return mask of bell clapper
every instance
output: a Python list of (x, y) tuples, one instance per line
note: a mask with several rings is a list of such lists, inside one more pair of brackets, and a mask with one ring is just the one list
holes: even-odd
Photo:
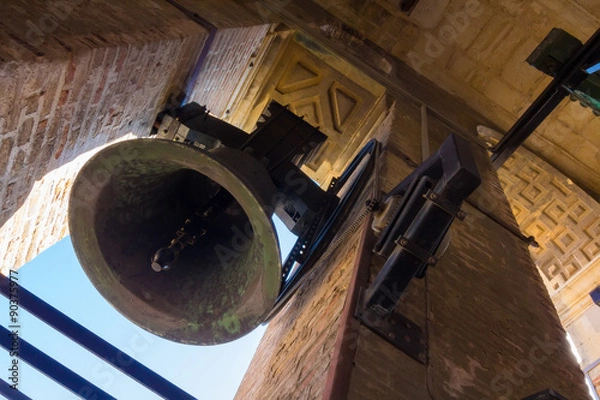
[(163, 247), (156, 251), (151, 261), (152, 270), (156, 272), (161, 272), (169, 270), (175, 266), (179, 257), (180, 252), (187, 247), (192, 246), (202, 237), (206, 235), (207, 231), (206, 227), (211, 223), (214, 218), (230, 205), (233, 199), (227, 191), (219, 189), (203, 207), (199, 210), (194, 212), (192, 216), (185, 221), (184, 226), (177, 231), (176, 236), (171, 242), (168, 247)]

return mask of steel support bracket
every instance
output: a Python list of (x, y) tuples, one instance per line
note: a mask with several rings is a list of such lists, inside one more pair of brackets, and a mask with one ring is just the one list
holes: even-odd
[(401, 237), (400, 239), (396, 241), (396, 245), (404, 249), (416, 257), (423, 263), (432, 266), (436, 264), (438, 260), (434, 256), (430, 255), (428, 251), (405, 237)]
[(431, 202), (444, 211), (449, 215), (462, 221), (466, 218), (466, 213), (458, 206), (448, 201), (433, 190), (429, 190), (424, 196), (427, 200)]
[(433, 155), (422, 163), (415, 171), (396, 186), (386, 197), (402, 196), (402, 200), (380, 235), (373, 251), (386, 259), (384, 264), (372, 283), (361, 293), (355, 315), (360, 322), (418, 362), (425, 363), (427, 348), (426, 337), (422, 329), (412, 321), (397, 312), (397, 306), (411, 280), (424, 277), (428, 267), (437, 263), (437, 252), (455, 217), (463, 219), (465, 215), (460, 207), (462, 203), (480, 184), (481, 180), (470, 143), (465, 139), (452, 134)]
[(359, 294), (359, 300), (355, 315), (358, 320), (372, 331), (391, 344), (421, 364), (425, 364), (427, 351), (427, 343), (425, 334), (421, 328), (412, 321), (396, 311), (383, 316), (373, 309), (361, 309), (360, 304), (362, 304), (363, 290), (362, 288)]
[[(529, 62), (535, 64), (537, 68), (545, 72), (549, 72), (554, 78), (539, 96), (521, 116), (492, 150), (491, 162), (494, 168), (498, 170), (559, 104), (567, 95), (571, 94), (587, 105), (600, 105), (593, 95), (598, 94), (600, 85), (595, 66), (600, 62), (600, 28), (583, 46), (577, 46), (576, 39), (565, 39), (566, 35), (554, 29), (540, 46), (528, 59)], [(549, 41), (556, 41), (568, 44), (565, 49), (558, 51), (561, 55), (557, 55), (557, 49), (549, 50)], [(600, 114), (600, 109), (595, 111)], [(549, 53), (544, 56), (544, 52)]]

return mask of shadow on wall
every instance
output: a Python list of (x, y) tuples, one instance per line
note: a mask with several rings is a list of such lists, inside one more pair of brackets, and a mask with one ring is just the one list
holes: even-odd
[[(79, 155), (131, 132), (138, 136), (148, 135), (157, 113), (184, 90), (187, 77), (197, 59), (206, 36), (205, 30), (168, 5), (141, 8), (138, 0), (128, 0), (116, 8), (110, 5), (101, 5), (89, 0), (74, 0), (48, 4), (36, 2), (18, 7), (20, 1), (0, 6), (2, 15), (7, 17), (0, 27), (0, 35), (9, 39), (0, 50), (0, 183), (2, 206), (0, 212), (0, 228), (4, 225), (25, 202), (35, 182), (51, 171), (73, 160)], [(144, 9), (134, 23), (126, 18), (133, 10)], [(87, 1), (93, 8), (82, 11)], [(53, 199), (39, 199), (49, 203)]]
[[(138, 74), (130, 73), (133, 61), (128, 60), (133, 53), (145, 54), (149, 46), (144, 46), (138, 49), (119, 48), (94, 50), (70, 60), (22, 66), (18, 63), (6, 64), (0, 74), (0, 92), (10, 94), (4, 101), (9, 111), (0, 115), (0, 164), (2, 188), (2, 209), (0, 215), (1, 227), (25, 201), (35, 182), (51, 171), (70, 162), (81, 154), (112, 141), (130, 132), (138, 136), (148, 135), (156, 115), (182, 86), (181, 77), (166, 68), (161, 71), (166, 78), (158, 80), (146, 79), (137, 81), (137, 74), (145, 75), (141, 68), (132, 68)], [(157, 57), (176, 57), (177, 48), (173, 45), (171, 51), (166, 50)], [(119, 53), (123, 53), (122, 68), (110, 61)], [(153, 60), (147, 64), (155, 66), (162, 63)], [(104, 61), (100, 66), (94, 66), (94, 61)]]

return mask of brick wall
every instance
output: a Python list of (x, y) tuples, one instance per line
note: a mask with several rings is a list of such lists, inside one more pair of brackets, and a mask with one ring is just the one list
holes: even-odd
[(207, 55), (197, 79), (197, 83), (190, 96), (190, 100), (206, 106), (211, 113), (220, 118), (226, 117), (230, 114), (229, 105), (236, 93), (237, 88), (242, 85), (244, 81), (258, 66), (257, 58), (261, 47), (270, 28), (269, 23), (255, 26), (223, 29), (217, 31), (211, 45), (211, 49)]
[[(463, 222), (453, 223), (450, 247), (437, 266), (428, 272), (427, 281), (414, 281), (397, 309), (426, 331), (429, 348), (427, 366), (418, 363), (361, 325), (340, 340), (341, 321), (352, 318), (352, 307), (344, 307), (358, 292), (348, 292), (359, 249), (356, 235), (330, 258), (322, 262), (312, 278), (271, 323), (237, 395), (238, 399), (253, 398), (310, 399), (331, 398), (326, 376), (336, 367), (351, 360), (350, 372), (337, 378), (345, 383), (349, 399), (494, 399), (518, 399), (552, 387), (571, 399), (584, 399), (587, 395), (583, 377), (566, 341), (565, 334), (525, 244), (495, 221), (499, 220), (514, 229), (517, 225), (502, 189), (485, 153), (480, 150), (476, 158), (484, 182), (463, 207), (469, 217)], [(396, 114), (383, 160), (382, 190), (390, 190), (421, 161), (420, 105), (402, 96), (395, 96)], [(428, 120), (431, 149), (435, 151), (453, 129), (434, 115)], [(372, 277), (383, 262), (374, 258), (371, 269)], [(344, 374), (345, 368), (336, 368), (337, 373)]]
[(332, 352), (339, 324), (339, 320), (352, 274), (352, 268), (357, 252), (358, 233), (348, 239), (348, 244), (340, 247), (329, 259), (319, 265), (319, 270), (312, 274), (288, 305), (271, 321), (236, 395), (236, 399), (242, 400), (249, 399), (311, 399), (322, 398), (326, 383), (327, 376), (332, 360)]
[[(429, 349), (426, 365), (419, 364), (364, 327), (359, 328), (353, 368), (350, 378), (349, 399), (519, 399), (551, 387), (570, 399), (584, 399), (588, 395), (583, 380), (546, 290), (524, 243), (494, 221), (499, 219), (513, 228), (517, 226), (499, 182), (484, 153), (480, 152), (476, 159), (484, 182), (463, 207), (468, 216), (464, 222), (455, 221), (451, 229), (451, 242), (447, 251), (435, 267), (429, 269), (426, 280), (412, 282), (397, 310), (419, 325), (425, 331)], [(419, 108), (397, 97), (398, 117), (387, 147), (384, 175), (386, 190), (412, 169), (410, 165), (420, 161)], [(452, 128), (430, 116), (429, 120), (431, 149), (435, 150)], [(377, 271), (382, 262), (374, 258), (372, 273)]]
[[(0, 215), (0, 247), (8, 250), (3, 255), (2, 270), (18, 267), (66, 234), (66, 204), (70, 184), (77, 168), (68, 165), (79, 156), (126, 134), (147, 135), (157, 112), (165, 105), (169, 97), (184, 89), (187, 75), (195, 63), (206, 36), (206, 31), (166, 3), (133, 1), (110, 4), (104, 2), (75, 0), (61, 3), (69, 8), (57, 8), (56, 3), (16, 1), (0, 6), (2, 16), (0, 58), (0, 142), (0, 193), (2, 208)], [(50, 171), (63, 171), (44, 178)]]
[[(327, 259), (321, 260), (287, 305), (271, 321), (236, 395), (236, 399), (311, 399), (322, 398), (326, 389), (328, 373), (334, 361), (333, 352), (340, 327), (342, 311), (347, 300), (347, 291), (352, 279), (356, 261), (359, 257), (359, 243), (363, 229), (358, 228)], [(389, 113), (387, 118), (379, 121), (370, 133), (369, 137), (384, 137), (393, 116)], [(352, 214), (340, 231), (345, 231), (363, 210), (365, 198), (358, 201)], [(367, 189), (365, 196), (372, 193)]]
[[(524, 149), (519, 149), (498, 172), (517, 220), (525, 234), (534, 236), (540, 245), (531, 252), (565, 329), (569, 332), (581, 358), (581, 366), (583, 370), (589, 369), (600, 357), (600, 349), (597, 345), (600, 339), (600, 310), (593, 302), (589, 294), (600, 282), (600, 205), (578, 187), (570, 180), (540, 159)], [(600, 370), (596, 370), (591, 376), (596, 376)]]

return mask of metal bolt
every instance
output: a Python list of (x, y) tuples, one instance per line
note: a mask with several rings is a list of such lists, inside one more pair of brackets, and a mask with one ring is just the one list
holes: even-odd
[(466, 212), (462, 210), (460, 210), (457, 215), (458, 218), (462, 220), (463, 219), (466, 217)]
[(406, 246), (408, 244), (408, 240), (406, 239), (401, 239), (400, 241), (400, 245), (402, 246)]
[(437, 264), (438, 260), (437, 258), (432, 256), (433, 257), (429, 257), (427, 262), (428, 262), (429, 265), (433, 265)]
[(389, 332), (388, 335), (389, 338), (393, 340), (394, 338), (395, 340), (395, 334), (393, 332)]
[(438, 198), (438, 194), (433, 192), (430, 195), (430, 199), (433, 200), (439, 199)]

